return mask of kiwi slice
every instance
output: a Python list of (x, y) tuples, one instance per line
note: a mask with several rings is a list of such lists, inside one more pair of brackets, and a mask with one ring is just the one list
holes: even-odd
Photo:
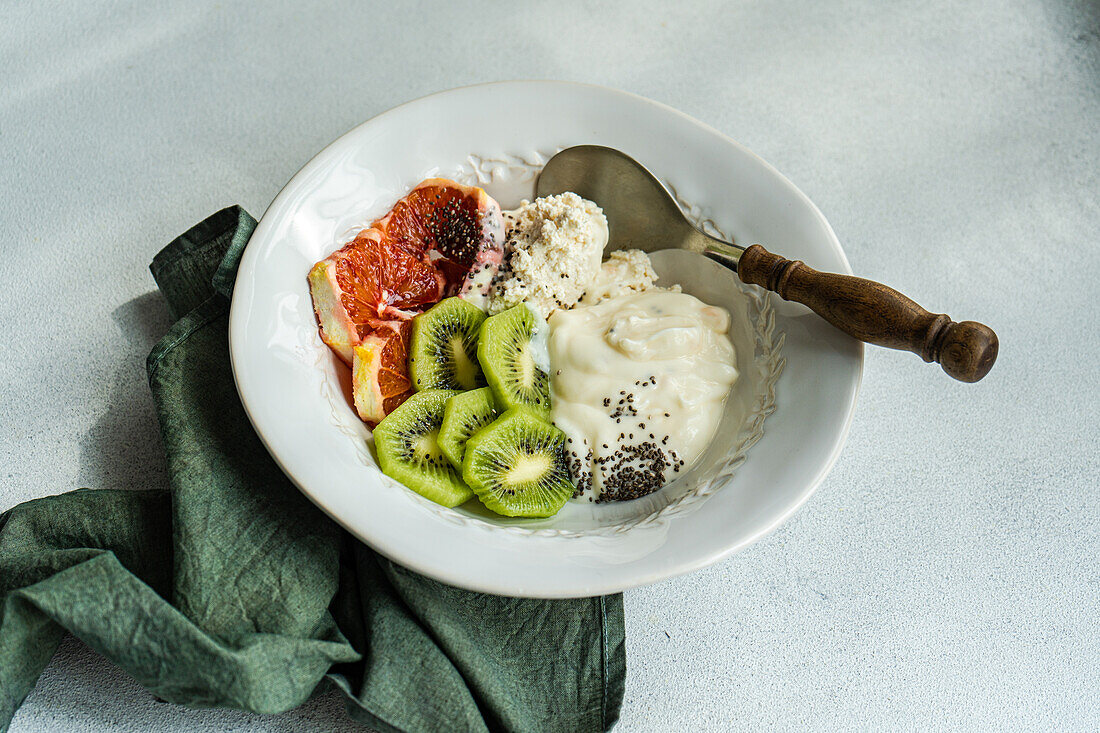
[(480, 364), (499, 404), (505, 408), (525, 406), (547, 420), (550, 414), (548, 359), (539, 357), (546, 354), (546, 323), (537, 317), (527, 306), (521, 304), (489, 318), (482, 323), (478, 342), (477, 353)]
[(434, 389), (467, 390), (485, 386), (485, 381), (476, 356), (479, 329), (485, 319), (484, 311), (456, 296), (441, 301), (424, 313), (414, 317), (410, 348), (409, 371), (414, 390)]
[(463, 476), (486, 507), (502, 515), (520, 517), (546, 517), (557, 513), (574, 492), (566, 459), (565, 434), (550, 424), (539, 419), (527, 409), (522, 407), (508, 410), (499, 418), (470, 437), (467, 443), (463, 463)]
[(439, 447), (438, 436), (447, 399), (458, 393), (448, 390), (426, 390), (414, 394), (381, 421), (372, 433), (382, 471), (424, 497), (448, 507), (458, 506), (474, 495)]
[(471, 435), (494, 420), (498, 414), (494, 398), (490, 387), (455, 394), (447, 400), (438, 439), (439, 445), (443, 452), (456, 468), (461, 472), (466, 443)]

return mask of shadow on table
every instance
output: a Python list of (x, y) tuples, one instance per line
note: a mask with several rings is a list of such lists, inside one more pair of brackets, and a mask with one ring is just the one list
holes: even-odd
[[(1094, 0), (1072, 0), (1067, 3), (1052, 2), (1047, 4), (1048, 11), (1053, 13), (1059, 20), (1064, 20), (1066, 26), (1074, 31), (1071, 39), (1082, 48), (1084, 54), (1095, 59), (1100, 58), (1100, 4)], [(1094, 66), (1093, 72), (1100, 70)]]
[(107, 400), (107, 409), (80, 440), (80, 464), (79, 485), (91, 488), (132, 489), (167, 488), (166, 464), (159, 436), (159, 427), (146, 377), (145, 358), (154, 345), (172, 324), (164, 300), (158, 292), (151, 292), (133, 299), (115, 308), (111, 315), (119, 331), (118, 347)]

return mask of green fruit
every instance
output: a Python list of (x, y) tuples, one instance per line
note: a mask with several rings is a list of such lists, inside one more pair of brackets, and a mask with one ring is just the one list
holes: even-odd
[(441, 449), (456, 468), (461, 471), (466, 442), (471, 435), (493, 421), (498, 414), (491, 389), (486, 387), (457, 394), (447, 400), (438, 440)]
[(485, 320), (481, 327), (477, 351), (478, 359), (487, 380), (499, 404), (505, 408), (526, 406), (545, 419), (550, 419), (549, 375), (539, 364), (538, 354), (546, 354), (545, 342), (547, 327), (545, 322), (536, 318), (529, 308), (522, 304)]
[(574, 492), (566, 458), (565, 433), (540, 419), (524, 408), (514, 408), (474, 434), (467, 442), (463, 465), (463, 477), (488, 509), (503, 515), (521, 517), (548, 517), (558, 512)]
[(438, 437), (446, 402), (457, 392), (445, 390), (426, 390), (413, 395), (381, 421), (372, 433), (382, 472), (425, 497), (450, 508), (463, 503), (472, 497), (472, 492), (439, 447)]
[(415, 390), (438, 389), (473, 389), (486, 385), (476, 356), (479, 329), (485, 319), (484, 312), (465, 300), (453, 297), (442, 300), (426, 312), (414, 317), (410, 348), (409, 366), (410, 378)]

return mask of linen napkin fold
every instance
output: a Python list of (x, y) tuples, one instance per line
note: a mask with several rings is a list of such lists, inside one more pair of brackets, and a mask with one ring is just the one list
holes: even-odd
[(245, 415), (233, 383), (227, 343), (228, 296), (255, 220), (239, 207), (229, 207), (181, 235), (156, 256), (150, 268), (176, 322), (148, 357), (147, 368), (168, 461), (170, 490), (81, 490), (27, 502), (0, 515), (0, 731), (4, 731), (67, 631), (119, 665), (162, 700), (195, 707), (221, 706), (271, 714), (291, 709), (328, 684), (345, 694), (349, 716), (383, 731), (606, 730), (617, 720), (626, 678), (622, 595), (553, 601), (499, 597), (454, 588), (403, 569), (354, 540), (300, 494), (267, 454)]

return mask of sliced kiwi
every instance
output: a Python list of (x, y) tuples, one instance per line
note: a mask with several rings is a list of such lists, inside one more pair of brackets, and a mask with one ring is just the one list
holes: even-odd
[(484, 311), (456, 296), (441, 301), (424, 313), (414, 317), (410, 348), (409, 367), (411, 381), (416, 390), (436, 389), (467, 390), (485, 386), (485, 381), (477, 357), (477, 346), (479, 329), (485, 319)]
[(467, 443), (463, 463), (463, 476), (485, 506), (493, 511), (506, 516), (527, 517), (548, 517), (558, 512), (574, 492), (566, 457), (565, 433), (540, 419), (523, 407), (508, 410), (499, 418), (470, 437)]
[(457, 506), (470, 499), (473, 493), (439, 447), (438, 436), (446, 402), (457, 392), (446, 390), (426, 390), (414, 394), (379, 423), (373, 433), (380, 465), (383, 472), (423, 496), (447, 507)]
[(545, 419), (550, 417), (549, 375), (540, 362), (539, 354), (545, 354), (546, 325), (526, 306), (522, 304), (484, 320), (480, 330), (477, 355), (488, 382), (501, 406), (507, 408), (526, 406)]
[(471, 435), (494, 420), (498, 414), (491, 388), (486, 387), (456, 394), (447, 400), (438, 440), (441, 449), (456, 468), (461, 471), (466, 442)]

